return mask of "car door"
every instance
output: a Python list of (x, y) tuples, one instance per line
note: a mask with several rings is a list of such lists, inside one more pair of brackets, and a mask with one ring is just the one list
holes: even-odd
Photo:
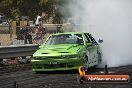
[(91, 44), (87, 46), (87, 48), (89, 52), (89, 62), (90, 66), (92, 66), (96, 63), (94, 62), (97, 62), (97, 56), (98, 58), (97, 51), (98, 44), (92, 36), (88, 33), (85, 34), (85, 35), (89, 43), (91, 43)]

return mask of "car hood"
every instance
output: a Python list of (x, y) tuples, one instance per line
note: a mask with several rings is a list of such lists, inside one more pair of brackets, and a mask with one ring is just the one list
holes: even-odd
[(46, 45), (38, 50), (32, 55), (35, 56), (53, 56), (66, 55), (73, 54), (77, 54), (77, 53), (82, 46), (83, 45), (73, 44), (60, 44), (58, 45), (47, 45), (46, 47)]

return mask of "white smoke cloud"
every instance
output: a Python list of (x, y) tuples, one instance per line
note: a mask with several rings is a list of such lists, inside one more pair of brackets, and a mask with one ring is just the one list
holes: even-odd
[(120, 66), (132, 64), (132, 46), (131, 48), (132, 42), (132, 9), (131, 11), (132, 5), (132, 0), (68, 0), (68, 4), (64, 7), (62, 7), (66, 14), (66, 9), (65, 11), (64, 8), (67, 8), (69, 13), (71, 14), (71, 19), (74, 24), (83, 24), (81, 25), (76, 26), (76, 30), (74, 31), (80, 31), (87, 32), (91, 33), (98, 41), (98, 38), (102, 38), (104, 41), (101, 45), (103, 53), (103, 62), (106, 62), (103, 64), (107, 64), (110, 67)]

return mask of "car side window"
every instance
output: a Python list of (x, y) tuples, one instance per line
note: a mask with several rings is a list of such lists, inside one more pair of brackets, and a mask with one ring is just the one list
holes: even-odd
[(88, 36), (86, 35), (88, 34), (84, 34), (84, 40), (89, 42), (90, 44), (90, 40)]
[(98, 46), (98, 44), (92, 36), (91, 34), (87, 33), (87, 35), (92, 43), (95, 44), (97, 44)]

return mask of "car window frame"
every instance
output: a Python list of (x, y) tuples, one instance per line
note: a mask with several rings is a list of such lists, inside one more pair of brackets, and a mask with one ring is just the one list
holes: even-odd
[[(80, 45), (84, 45), (85, 44), (83, 34), (74, 34), (75, 36), (79, 35), (83, 38), (82, 39), (83, 44), (78, 44)], [(50, 45), (48, 44), (47, 43), (52, 36), (53, 36), (55, 35), (50, 35), (45, 42), (44, 45)], [(64, 35), (62, 34), (57, 34), (60, 35)], [(72, 35), (72, 34), (71, 33), (71, 35)]]
[(94, 39), (90, 33), (86, 33), (87, 37), (89, 38), (91, 43), (97, 45), (98, 45), (98, 44), (95, 39)]
[(85, 32), (84, 35), (86, 37), (83, 37), (87, 39), (87, 41), (85, 42), (92, 43), (90, 40), (90, 39)]

